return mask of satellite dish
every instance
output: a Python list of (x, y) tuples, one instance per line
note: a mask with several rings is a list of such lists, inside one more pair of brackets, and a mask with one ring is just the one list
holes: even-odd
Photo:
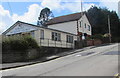
[(46, 27), (46, 23), (55, 16), (53, 15), (52, 10), (51, 12), (49, 8), (45, 8), (41, 10), (40, 15), (38, 18), (38, 20), (37, 25), (41, 26)]

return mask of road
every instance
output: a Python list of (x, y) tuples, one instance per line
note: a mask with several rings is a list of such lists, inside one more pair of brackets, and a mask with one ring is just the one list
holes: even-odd
[(1, 71), (0, 72), (2, 72), (2, 76), (113, 76), (118, 73), (118, 53), (116, 52), (120, 52), (118, 50), (118, 44), (113, 44), (111, 45), (98, 47), (91, 49), (80, 52), (73, 54), (69, 55), (46, 62), (22, 67), (10, 69), (5, 70)]

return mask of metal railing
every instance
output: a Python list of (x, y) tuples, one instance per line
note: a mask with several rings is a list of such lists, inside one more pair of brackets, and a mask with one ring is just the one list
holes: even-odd
[(74, 48), (74, 43), (68, 43), (68, 42), (63, 40), (57, 41), (50, 39), (45, 39), (47, 38), (41, 39), (40, 37), (40, 46), (52, 47), (56, 47), (67, 48)]

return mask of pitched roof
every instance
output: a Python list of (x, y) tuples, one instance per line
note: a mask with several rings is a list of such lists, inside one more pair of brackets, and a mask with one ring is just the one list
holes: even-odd
[(36, 27), (41, 28), (52, 30), (60, 32), (67, 33), (73, 35), (77, 35), (75, 34), (63, 31), (50, 28), (43, 27), (36, 25), (31, 24), (20, 21), (17, 21), (16, 23), (12, 25), (12, 26), (2, 33), (2, 35), (6, 35), (6, 33), (7, 33), (16, 26), (16, 24), (20, 23), (25, 24)]
[(35, 27), (39, 27), (39, 26), (27, 23), (20, 21), (18, 21), (15, 23), (10, 27), (1, 34), (5, 35), (7, 33), (17, 25), (17, 24), (22, 23), (30, 25)]
[(82, 17), (82, 13), (78, 12), (80, 13), (76, 13), (62, 16), (56, 17), (52, 19), (47, 22), (47, 25), (50, 25), (60, 23), (66, 22), (73, 21), (80, 19)]

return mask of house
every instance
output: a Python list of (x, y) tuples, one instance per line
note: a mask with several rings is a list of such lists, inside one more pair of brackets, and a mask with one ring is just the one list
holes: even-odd
[(86, 13), (82, 12), (84, 13), (80, 12), (82, 13), (76, 13), (62, 16), (56, 17), (47, 22), (47, 24), (48, 28), (57, 29), (58, 30), (65, 31), (70, 33), (75, 34), (81, 37), (79, 38), (82, 39), (82, 37), (83, 33), (85, 37), (87, 37), (91, 36), (92, 33), (91, 32), (92, 30), (91, 25), (86, 15)]
[(82, 36), (83, 34), (86, 38), (87, 37), (91, 36), (91, 30), (92, 32), (91, 26), (87, 17), (85, 13), (76, 13), (72, 14), (58, 17), (56, 17), (48, 21), (46, 25), (47, 25), (47, 27), (36, 25), (31, 24), (19, 21), (18, 21), (8, 29), (4, 32), (3, 31), (3, 35), (7, 36), (22, 35), (31, 35), (37, 42), (39, 46), (47, 47), (51, 47), (68, 48), (75, 48), (75, 40), (76, 42), (79, 38), (79, 40), (81, 39), (82, 41)]
[(3, 31), (2, 35), (7, 36), (26, 35), (31, 35), (37, 42), (39, 46), (47, 47), (51, 47), (66, 48), (72, 48), (70, 49), (74, 48), (74, 40), (78, 39), (77, 38), (76, 35), (68, 32), (58, 30), (49, 28), (42, 27), (35, 25), (19, 21), (17, 21), (17, 22), (4, 32)]

